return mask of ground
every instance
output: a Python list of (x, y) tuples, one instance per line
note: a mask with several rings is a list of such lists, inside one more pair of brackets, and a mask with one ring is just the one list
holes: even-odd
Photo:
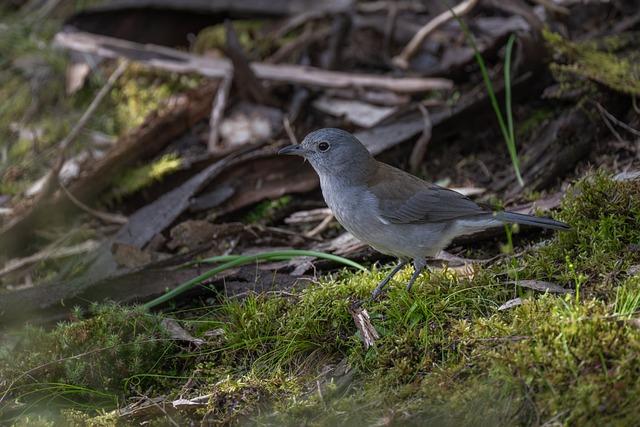
[[(4, 352), (1, 359), (2, 378), (19, 397), (10, 411), (15, 417), (28, 412), (30, 421), (53, 422), (32, 408), (33, 404), (62, 410), (57, 416), (80, 425), (110, 425), (114, 420), (110, 410), (142, 396), (172, 398), (210, 395), (207, 404), (193, 412), (174, 413), (172, 417), (211, 420), (213, 424), (228, 423), (312, 425), (412, 424), (475, 425), (481, 420), (503, 425), (533, 425), (555, 422), (572, 425), (630, 424), (637, 414), (640, 330), (633, 316), (640, 307), (640, 281), (637, 276), (640, 203), (640, 182), (617, 182), (601, 171), (571, 186), (556, 217), (572, 225), (572, 230), (526, 247), (515, 247), (520, 254), (477, 269), (472, 277), (461, 277), (451, 270), (423, 274), (410, 294), (402, 286), (412, 271), (402, 271), (382, 300), (366, 306), (381, 337), (372, 348), (365, 351), (347, 308), (354, 298), (366, 298), (387, 268), (355, 273), (345, 270), (298, 291), (276, 295), (251, 295), (243, 299), (223, 301), (221, 305), (160, 314), (114, 305), (95, 306), (91, 318), (61, 324), (49, 332), (34, 328), (21, 333), (13, 352)], [(198, 348), (166, 339), (162, 318), (177, 318), (193, 336), (207, 341)], [(573, 292), (562, 295), (542, 294), (506, 284), (509, 280), (546, 279)], [(517, 296), (523, 303), (506, 311), (497, 308)], [(163, 412), (149, 416), (162, 424)]]

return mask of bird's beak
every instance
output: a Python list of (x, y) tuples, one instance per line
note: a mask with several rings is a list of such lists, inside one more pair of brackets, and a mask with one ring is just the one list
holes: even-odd
[(298, 144), (296, 145), (290, 145), (285, 147), (278, 151), (278, 154), (292, 155), (296, 155), (300, 156), (305, 157), (306, 155), (311, 153), (311, 150), (306, 149), (302, 146)]

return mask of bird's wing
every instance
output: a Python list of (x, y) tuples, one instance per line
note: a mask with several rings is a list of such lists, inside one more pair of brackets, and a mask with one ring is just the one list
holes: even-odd
[(483, 208), (464, 195), (448, 189), (427, 182), (394, 167), (379, 162), (376, 172), (368, 182), (368, 187), (377, 200), (381, 219), (393, 223), (416, 223), (445, 222), (457, 219), (473, 218), (482, 215), (491, 214), (490, 210)]

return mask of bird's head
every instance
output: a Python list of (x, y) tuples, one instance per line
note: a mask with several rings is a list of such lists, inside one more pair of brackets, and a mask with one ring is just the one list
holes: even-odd
[(308, 160), (313, 167), (320, 176), (324, 174), (358, 178), (366, 175), (370, 168), (373, 158), (367, 149), (355, 136), (344, 130), (332, 128), (323, 128), (308, 134), (300, 144), (288, 146), (280, 150), (279, 154), (299, 155)]

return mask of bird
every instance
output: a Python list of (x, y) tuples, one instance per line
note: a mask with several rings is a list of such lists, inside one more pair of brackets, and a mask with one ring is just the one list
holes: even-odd
[(427, 265), (427, 261), (449, 245), (456, 237), (476, 232), (502, 223), (513, 223), (558, 230), (569, 230), (570, 226), (554, 219), (505, 211), (495, 211), (480, 205), (458, 192), (430, 183), (402, 170), (375, 159), (361, 142), (352, 134), (344, 130), (333, 128), (323, 128), (309, 133), (300, 144), (289, 145), (279, 150), (279, 154), (300, 156), (309, 162), (319, 177), (323, 198), (337, 220), (343, 227), (358, 239), (381, 253), (398, 258), (398, 263), (373, 291), (371, 299), (376, 299), (391, 280), (410, 261), (415, 269), (406, 287), (409, 292), (416, 280)]

